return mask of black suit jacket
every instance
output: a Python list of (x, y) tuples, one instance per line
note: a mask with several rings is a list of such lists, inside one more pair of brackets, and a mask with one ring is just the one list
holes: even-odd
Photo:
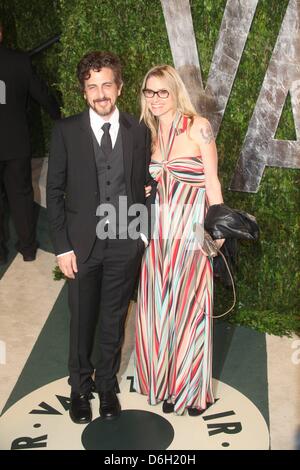
[[(80, 261), (85, 261), (88, 257), (96, 237), (96, 227), (98, 220), (96, 212), (99, 201), (99, 192), (97, 174), (89, 114), (88, 110), (80, 114), (58, 121), (53, 129), (48, 170), (47, 189), (47, 210), (53, 237), (55, 253), (58, 254), (73, 250)], [(148, 171), (150, 159), (150, 133), (144, 123), (140, 123), (136, 118), (128, 114), (120, 112), (120, 130), (122, 139), (125, 180), (128, 202), (128, 207), (133, 203), (138, 203), (150, 205), (152, 200), (149, 196), (145, 202), (144, 184), (153, 183)]]
[(5, 89), (5, 104), (0, 104), (0, 160), (6, 160), (20, 158), (25, 158), (30, 156), (30, 150), (29, 133), (26, 112), (27, 99), (29, 94), (45, 109), (53, 119), (60, 119), (60, 113), (59, 107), (54, 98), (49, 95), (47, 87), (34, 73), (28, 55), (25, 53), (12, 50), (0, 45), (0, 81), (4, 82), (5, 86), (1, 82), (0, 86)]

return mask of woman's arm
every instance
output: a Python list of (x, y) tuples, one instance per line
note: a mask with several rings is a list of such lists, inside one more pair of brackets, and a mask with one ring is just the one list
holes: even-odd
[(207, 198), (209, 205), (223, 203), (223, 199), (222, 195), (221, 186), (218, 176), (218, 158), (216, 146), (211, 126), (208, 120), (201, 117), (196, 117), (190, 132), (191, 138), (198, 143), (204, 167), (205, 177), (205, 185)]
[[(210, 205), (223, 203), (223, 199), (221, 185), (218, 176), (218, 159), (217, 150), (213, 133), (211, 126), (208, 120), (201, 117), (196, 117), (191, 129), (191, 138), (198, 143), (204, 167), (206, 196), (209, 204)], [(215, 241), (220, 249), (225, 240), (221, 239)]]

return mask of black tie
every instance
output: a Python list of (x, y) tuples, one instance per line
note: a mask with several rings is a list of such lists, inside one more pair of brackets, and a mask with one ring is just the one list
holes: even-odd
[(105, 154), (107, 156), (109, 156), (111, 154), (112, 150), (112, 143), (109, 131), (111, 125), (110, 123), (106, 123), (102, 126), (103, 134), (101, 141), (101, 148)]

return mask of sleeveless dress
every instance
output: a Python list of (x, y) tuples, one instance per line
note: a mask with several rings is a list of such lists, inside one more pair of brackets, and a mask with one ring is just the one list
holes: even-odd
[(174, 412), (179, 415), (183, 414), (188, 406), (202, 410), (214, 401), (212, 389), (212, 318), (213, 276), (211, 260), (202, 253), (195, 235), (194, 223), (203, 223), (207, 208), (205, 192), (205, 179), (203, 163), (200, 156), (183, 156), (170, 160), (165, 160), (161, 162), (151, 161), (149, 169), (152, 176), (158, 183), (155, 205), (155, 219), (152, 239), (143, 256), (137, 302), (134, 363), (134, 388), (139, 393), (147, 395), (149, 404), (154, 405), (169, 398), (174, 405)]

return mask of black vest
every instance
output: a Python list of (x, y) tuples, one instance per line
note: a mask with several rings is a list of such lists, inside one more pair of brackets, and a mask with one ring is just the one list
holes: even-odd
[[(121, 207), (122, 216), (119, 218), (119, 197), (123, 195), (123, 198), (127, 196), (125, 182), (123, 159), (123, 154), (122, 139), (120, 129), (119, 130), (117, 139), (114, 147), (110, 155), (106, 156), (99, 145), (93, 131), (92, 134), (97, 173), (99, 192), (99, 204), (102, 205), (103, 210), (101, 214), (100, 219), (104, 221), (109, 219), (109, 229), (114, 233), (123, 233), (127, 231), (127, 214), (125, 214)], [(116, 226), (114, 223), (113, 217), (110, 217), (112, 206), (115, 210), (116, 218)], [(104, 212), (108, 214), (108, 216), (104, 216)], [(107, 208), (108, 212), (104, 209)]]

